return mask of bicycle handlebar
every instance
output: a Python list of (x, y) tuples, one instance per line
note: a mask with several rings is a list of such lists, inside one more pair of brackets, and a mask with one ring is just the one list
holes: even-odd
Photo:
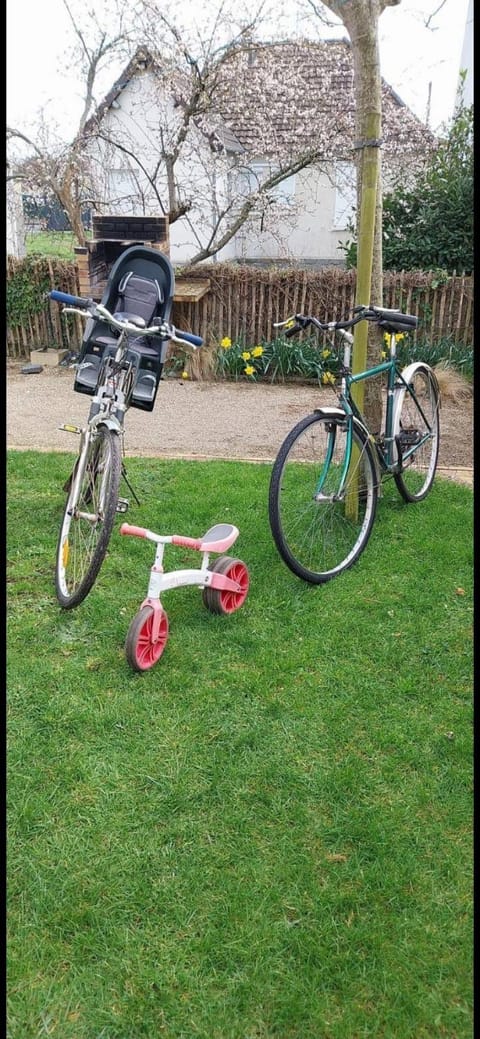
[(53, 300), (58, 302), (62, 302), (68, 305), (78, 307), (85, 310), (95, 305), (93, 299), (78, 297), (55, 289), (47, 293), (48, 297)]
[(418, 324), (418, 319), (415, 315), (405, 314), (397, 310), (368, 305), (357, 305), (354, 309), (354, 314), (352, 318), (341, 321), (323, 323), (313, 316), (297, 314), (292, 316), (283, 322), (276, 323), (274, 327), (287, 327), (285, 333), (286, 338), (290, 338), (312, 324), (321, 331), (340, 331), (351, 328), (361, 321), (366, 320), (376, 323), (383, 327), (397, 331), (407, 331), (416, 328)]
[(126, 331), (138, 336), (155, 335), (192, 346), (196, 349), (203, 345), (203, 338), (192, 333), (176, 329), (175, 326), (164, 321), (160, 325), (148, 327), (142, 327), (127, 320), (119, 319), (119, 316), (112, 315), (101, 303), (95, 304), (93, 299), (78, 297), (56, 290), (51, 290), (47, 295), (52, 300), (66, 304), (64, 312), (78, 313), (85, 318), (102, 318), (119, 331)]

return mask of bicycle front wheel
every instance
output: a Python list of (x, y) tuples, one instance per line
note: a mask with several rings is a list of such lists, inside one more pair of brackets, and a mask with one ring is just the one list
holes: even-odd
[[(121, 449), (118, 435), (101, 426), (88, 439), (78, 458), (74, 469), (59, 536), (56, 561), (56, 592), (58, 600), (63, 608), (68, 609), (76, 606), (83, 601), (93, 586), (105, 556), (115, 520), (121, 474)], [(76, 473), (82, 473), (77, 489)]]
[(354, 423), (347, 419), (319, 412), (307, 416), (294, 427), (283, 443), (273, 467), (269, 495), (269, 517), (272, 534), (281, 557), (295, 575), (313, 584), (324, 583), (353, 565), (367, 544), (375, 517), (378, 493), (375, 462), (369, 442)]
[(394, 413), (394, 432), (401, 462), (401, 470), (394, 475), (395, 482), (402, 497), (408, 502), (416, 502), (422, 500), (430, 490), (435, 476), (439, 447), (439, 396), (438, 385), (434, 374), (428, 365), (415, 363), (401, 373), (409, 385), (400, 389)]

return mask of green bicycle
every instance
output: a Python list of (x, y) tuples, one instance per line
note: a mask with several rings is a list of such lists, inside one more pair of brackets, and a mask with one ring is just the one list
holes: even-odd
[[(435, 373), (427, 363), (414, 361), (401, 371), (396, 358), (396, 334), (414, 330), (419, 320), (414, 316), (375, 306), (356, 306), (352, 319), (324, 324), (314, 317), (297, 314), (276, 327), (287, 327), (286, 336), (290, 337), (311, 326), (323, 332), (340, 333), (344, 343), (338, 405), (321, 407), (305, 417), (290, 431), (280, 448), (272, 470), (269, 493), (269, 520), (274, 541), (281, 557), (294, 574), (315, 585), (327, 582), (353, 565), (365, 548), (372, 530), (382, 477), (392, 476), (403, 499), (409, 503), (423, 500), (432, 487), (438, 459), (440, 393)], [(377, 323), (389, 336), (388, 358), (377, 365), (355, 374), (351, 370), (352, 333), (346, 331), (363, 320)], [(384, 426), (380, 434), (373, 435), (352, 396), (352, 386), (377, 375), (386, 375), (386, 402)]]

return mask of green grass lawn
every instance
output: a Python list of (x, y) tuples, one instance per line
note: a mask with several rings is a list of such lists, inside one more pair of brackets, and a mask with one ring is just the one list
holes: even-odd
[[(388, 483), (370, 542), (356, 566), (322, 588), (301, 583), (283, 566), (270, 537), (266, 508), (270, 465), (129, 460), (128, 474), (142, 503), (129, 510), (129, 521), (160, 531), (199, 535), (215, 522), (233, 521), (241, 534), (230, 552), (247, 562), (252, 580), (245, 606), (230, 617), (213, 616), (202, 606), (201, 591), (191, 587), (168, 591), (163, 600), (170, 622), (170, 638), (160, 662), (143, 676), (129, 671), (123, 646), (129, 624), (146, 594), (153, 545), (114, 534), (97, 583), (82, 606), (62, 613), (53, 594), (53, 561), (70, 455), (10, 452), (8, 458), (8, 962), (9, 1039), (54, 1036), (63, 1039), (206, 1039), (467, 1039), (472, 1033), (472, 491), (439, 479), (424, 503), (406, 506)], [(165, 550), (168, 570), (197, 564), (198, 557), (185, 549)]]
[(27, 255), (35, 254), (73, 261), (75, 257), (74, 250), (74, 245), (78, 243), (71, 232), (49, 231), (44, 231), (33, 234), (26, 234), (26, 249)]

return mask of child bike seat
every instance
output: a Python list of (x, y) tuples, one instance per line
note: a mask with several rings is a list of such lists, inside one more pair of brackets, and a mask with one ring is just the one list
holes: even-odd
[(113, 314), (120, 318), (126, 319), (142, 327), (148, 327), (155, 316), (160, 305), (163, 301), (163, 295), (158, 281), (142, 277), (129, 270), (122, 278), (118, 287), (118, 296)]

